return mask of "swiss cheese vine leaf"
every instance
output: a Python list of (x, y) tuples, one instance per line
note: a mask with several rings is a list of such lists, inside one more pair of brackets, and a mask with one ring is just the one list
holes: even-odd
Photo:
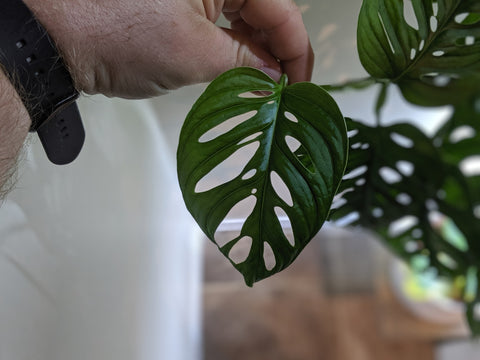
[[(283, 269), (291, 263), (321, 227), (329, 213), (330, 206), (344, 172), (347, 158), (348, 143), (344, 118), (333, 99), (322, 88), (310, 83), (299, 83), (287, 86), (285, 76), (279, 85), (261, 71), (250, 68), (238, 68), (225, 73), (212, 82), (194, 105), (186, 119), (181, 132), (177, 155), (178, 177), (185, 202), (189, 210), (209, 239), (216, 243), (220, 250), (243, 275), (248, 286)], [(216, 237), (217, 229), (239, 203), (245, 205), (250, 213), (238, 235), (221, 245)], [(202, 183), (220, 166), (235, 154), (247, 149), (250, 153), (233, 177), (210, 188)], [(236, 246), (248, 244), (246, 252), (240, 260), (234, 256)], [(293, 235), (291, 239), (282, 228), (281, 222), (290, 221)], [(274, 262), (267, 261), (266, 255), (273, 252)], [(217, 131), (221, 125), (229, 129), (223, 132)]]
[(459, 103), (480, 92), (480, 1), (476, 0), (364, 0), (359, 17), (357, 34), (359, 55), (362, 64), (370, 75), (377, 79), (387, 79), (397, 83), (405, 98), (412, 103), (425, 106), (433, 106)]
[[(433, 145), (432, 140), (415, 127), (407, 123), (397, 124), (386, 127), (372, 127), (359, 123), (348, 121), (348, 129), (352, 131), (350, 157), (345, 176), (339, 191), (343, 193), (343, 199), (331, 216), (335, 219), (346, 219), (350, 217), (352, 221), (372, 229), (379, 233), (394, 253), (408, 261), (419, 255), (428, 257), (430, 265), (434, 267), (444, 276), (451, 276), (465, 273), (469, 255), (464, 251), (468, 244), (453, 244), (443, 237), (439, 230), (431, 221), (431, 216), (443, 210), (444, 184), (451, 183), (461, 192), (465, 191), (457, 180), (460, 175), (454, 167), (442, 162), (438, 149)], [(440, 254), (448, 254), (448, 259)]]
[(350, 151), (346, 173), (339, 189), (340, 198), (334, 204), (331, 217), (337, 221), (363, 225), (379, 233), (388, 247), (398, 256), (412, 264), (421, 258), (425, 267), (432, 268), (440, 276), (458, 284), (457, 279), (465, 283), (459, 298), (468, 304), (467, 318), (473, 334), (480, 335), (480, 321), (473, 316), (473, 306), (480, 302), (479, 274), (480, 252), (480, 174), (478, 170), (480, 141), (480, 110), (478, 99), (457, 106), (452, 118), (431, 138), (412, 125), (406, 123), (372, 127), (347, 119), (347, 125), (350, 132)]

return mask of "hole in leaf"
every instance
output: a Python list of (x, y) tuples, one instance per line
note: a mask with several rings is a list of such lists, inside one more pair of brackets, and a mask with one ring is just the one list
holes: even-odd
[(438, 3), (439, 2), (433, 1), (432, 4), (433, 16), (437, 17), (438, 15), (439, 8)]
[(436, 57), (440, 57), (444, 55), (445, 53), (445, 52), (441, 50), (436, 50), (438, 51), (435, 51), (431, 54)]
[(269, 271), (271, 271), (276, 265), (276, 261), (274, 253), (270, 245), (266, 242), (264, 242), (263, 257), (265, 265), (265, 268)]
[(405, 148), (413, 148), (414, 144), (414, 142), (409, 138), (405, 136), (395, 132), (393, 132), (390, 134), (390, 138), (398, 145)]
[(346, 180), (353, 179), (362, 175), (368, 170), (368, 167), (366, 165), (362, 165), (362, 166), (356, 168), (349, 172), (348, 174), (344, 175), (343, 180)]
[(474, 208), (474, 216), (479, 219), (480, 219), (480, 205), (476, 205)]
[(370, 144), (366, 143), (362, 145), (361, 148), (362, 150), (366, 150), (370, 148)]
[(465, 37), (465, 44), (466, 46), (470, 46), (475, 44), (475, 37), (470, 35)]
[(252, 247), (253, 240), (251, 237), (245, 236), (240, 239), (237, 242), (232, 248), (229, 253), (229, 257), (235, 264), (239, 264), (244, 262), (247, 259)]
[(463, 12), (465, 13), (461, 13), (457, 15), (456, 15), (454, 19), (457, 24), (462, 24), (465, 19), (469, 16), (469, 13), (467, 12)]
[(459, 165), (460, 169), (464, 175), (469, 177), (472, 176), (480, 175), (480, 155), (473, 155), (461, 161)]
[(412, 253), (416, 252), (422, 248), (419, 243), (419, 242), (410, 240), (412, 241), (405, 242), (404, 248), (407, 253)]
[(445, 75), (440, 75), (433, 78), (433, 84), (436, 86), (441, 87), (445, 87), (451, 82), (452, 78), (451, 76)]
[(242, 180), (248, 180), (254, 177), (257, 172), (257, 170), (256, 169), (252, 169), (247, 172), (242, 176)]
[(347, 200), (345, 198), (341, 197), (339, 197), (335, 196), (333, 201), (332, 204), (331, 208), (334, 209), (338, 209), (347, 204)]
[(242, 228), (247, 218), (253, 211), (257, 201), (257, 197), (250, 195), (233, 206), (219, 225), (214, 235), (214, 240), (220, 248), (240, 236)]
[(295, 123), (298, 123), (298, 121), (297, 117), (293, 114), (287, 111), (284, 114), (287, 119)]
[(428, 218), (431, 225), (435, 228), (439, 229), (446, 218), (445, 215), (444, 215), (438, 211), (430, 211), (428, 214)]
[(438, 205), (436, 201), (432, 199), (427, 199), (425, 203), (426, 208), (430, 211), (434, 211), (438, 210)]
[(430, 28), (432, 32), (436, 32), (438, 27), (438, 21), (436, 17), (435, 16), (431, 16), (430, 21)]
[(408, 194), (404, 193), (401, 193), (396, 196), (396, 200), (399, 204), (407, 206), (411, 204), (412, 203), (412, 199)]
[(258, 141), (246, 145), (239, 149), (222, 162), (219, 164), (206, 175), (196, 184), (195, 191), (197, 193), (206, 192), (234, 179), (240, 175), (244, 168), (257, 151), (260, 145)]
[(292, 226), (289, 218), (287, 214), (283, 209), (279, 207), (275, 207), (274, 210), (277, 217), (278, 218), (282, 228), (284, 235), (292, 247), (296, 246), (295, 245), (295, 240), (294, 238)]
[(449, 141), (454, 144), (466, 139), (472, 138), (476, 135), (476, 131), (470, 126), (464, 125), (458, 127), (450, 134)]
[[(423, 231), (421, 229), (417, 228), (415, 229), (413, 229), (412, 233), (412, 237), (416, 239), (421, 239), (423, 236)], [(418, 241), (417, 244), (419, 244)]]
[(355, 182), (356, 187), (357, 186), (361, 186), (365, 185), (366, 181), (364, 178), (362, 178), (358, 180)]
[(410, 54), (410, 60), (414, 60), (416, 56), (417, 52), (417, 50), (413, 48), (412, 47)]
[(253, 91), (251, 91), (242, 93), (238, 95), (238, 97), (243, 98), (265, 98), (270, 96), (274, 93), (272, 91), (268, 91), (260, 90), (258, 91), (251, 92)]
[(470, 12), (472, 13), (468, 13), (464, 19), (462, 19), (461, 24), (464, 25), (471, 25), (478, 24), (480, 21), (480, 13), (478, 12)]
[(358, 129), (355, 129), (351, 130), (347, 132), (347, 136), (350, 138), (352, 138), (358, 134), (359, 132), (359, 130)]
[(382, 178), (385, 182), (389, 184), (393, 184), (401, 181), (402, 177), (397, 171), (389, 167), (383, 167), (379, 169), (379, 173)]
[(362, 143), (358, 142), (356, 143), (355, 143), (351, 145), (351, 149), (356, 150), (354, 149), (359, 149), (362, 145)]
[(378, 17), (380, 21), (385, 35), (387, 39), (391, 50), (393, 54), (395, 54), (395, 50), (392, 43), (387, 31), (385, 25), (384, 21), (380, 13), (378, 13)]
[(272, 186), (278, 197), (284, 201), (288, 206), (292, 207), (293, 205), (293, 200), (289, 189), (281, 177), (274, 171), (273, 170), (270, 174), (270, 178)]
[(336, 194), (335, 197), (339, 197), (338, 198), (343, 196), (348, 193), (351, 192), (355, 191), (356, 190), (352, 187), (345, 189), (339, 193)]
[(257, 132), (247, 137), (240, 141), (237, 145), (241, 145), (252, 141), (254, 140), (263, 134), (263, 132)]
[(253, 190), (252, 188), (251, 194), (256, 194), (258, 190), (255, 188)]
[(286, 136), (285, 138), (287, 145), (292, 153), (295, 153), (301, 146), (302, 145), (300, 141), (295, 138), (291, 136)]
[(259, 111), (254, 110), (246, 113), (235, 116), (229, 119), (224, 121), (220, 124), (209, 130), (201, 136), (198, 140), (201, 144), (212, 140), (218, 137), (227, 133), (239, 125), (254, 117)]
[(335, 225), (341, 227), (348, 226), (352, 224), (360, 219), (360, 214), (357, 212), (352, 212), (341, 218), (335, 221)]
[(383, 216), (384, 214), (384, 213), (383, 209), (382, 209), (378, 207), (377, 207), (373, 209), (372, 210), (372, 216), (376, 218), (379, 218)]
[(403, 160), (396, 162), (396, 166), (400, 173), (407, 177), (412, 175), (414, 172), (415, 168), (414, 164), (408, 161)]
[(396, 220), (389, 225), (388, 231), (388, 235), (391, 237), (396, 237), (401, 235), (405, 233), (409, 230), (416, 226), (418, 224), (418, 220), (415, 216), (409, 215), (408, 215)]
[(456, 269), (458, 266), (457, 262), (450, 256), (444, 252), (441, 252), (436, 255), (437, 259), (440, 263), (448, 268), (452, 269)]
[(425, 45), (425, 40), (422, 39), (419, 45), (419, 49), (417, 50), (422, 51)]
[(411, 0), (404, 0), (403, 3), (404, 7), (403, 12), (404, 18), (407, 24), (416, 30), (419, 30), (419, 25), (414, 10)]

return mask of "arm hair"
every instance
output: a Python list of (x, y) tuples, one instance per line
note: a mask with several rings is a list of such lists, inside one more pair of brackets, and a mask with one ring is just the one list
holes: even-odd
[(18, 159), (30, 126), (30, 118), (27, 111), (14, 88), (2, 70), (0, 68), (0, 202), (14, 186), (16, 179), (16, 172)]

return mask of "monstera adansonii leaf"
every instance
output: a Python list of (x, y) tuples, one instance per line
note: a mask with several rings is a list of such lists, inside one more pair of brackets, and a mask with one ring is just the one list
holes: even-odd
[[(335, 102), (325, 90), (311, 83), (299, 83), (287, 86), (285, 75), (278, 84), (261, 71), (251, 68), (238, 68), (222, 74), (210, 84), (194, 105), (187, 117), (182, 128), (177, 155), (178, 178), (186, 206), (209, 239), (216, 243), (220, 250), (242, 274), (247, 285), (251, 286), (255, 282), (267, 277), (287, 267), (319, 230), (327, 217), (333, 199), (344, 172), (347, 158), (348, 142), (345, 121)], [(239, 165), (238, 174), (232, 178), (211, 188), (198, 185), (212, 172), (233, 156), (248, 147), (252, 151), (246, 164)], [(225, 244), (219, 244), (216, 238), (217, 229), (228, 216), (232, 209), (244, 201), (249, 202), (249, 214), (246, 218), (239, 234)], [(281, 226), (282, 219), (288, 218), (292, 228), (293, 238), (289, 238)], [(232, 255), (240, 244), (249, 248), (241, 260)], [(266, 253), (274, 254), (274, 261), (266, 263)], [(215, 132), (221, 125), (232, 129), (222, 132)]]
[[(470, 239), (460, 236), (453, 239), (442, 232), (441, 222), (449, 217), (458, 225), (464, 225), (463, 218), (474, 219), (472, 204), (468, 203), (469, 189), (457, 167), (444, 162), (438, 148), (434, 145), (433, 140), (409, 123), (373, 127), (349, 120), (347, 124), (351, 134), (351, 147), (346, 174), (339, 190), (342, 197), (331, 217), (336, 220), (350, 219), (351, 223), (358, 223), (379, 233), (393, 252), (409, 262), (416, 257), (423, 256), (429, 259), (430, 266), (434, 267), (440, 275), (452, 278), (465, 274), (472, 263), (471, 251), (478, 236)], [(454, 193), (458, 194), (456, 200), (448, 198)]]
[(469, 243), (469, 261), (471, 268), (470, 272), (475, 279), (476, 287), (473, 288), (472, 293), (467, 302), (467, 319), (473, 334), (480, 336), (480, 320), (478, 316), (478, 311), (473, 310), (480, 305), (480, 290), (478, 286), (480, 277), (480, 244), (478, 240), (480, 236), (480, 173), (479, 169), (480, 129), (480, 105), (479, 98), (457, 105), (452, 118), (434, 135), (435, 142), (441, 145), (440, 149), (443, 160), (447, 163), (459, 168), (465, 178), (460, 182), (451, 181), (445, 189), (443, 200), (445, 204), (446, 212), (453, 220), (465, 236)]
[(397, 84), (408, 101), (422, 106), (434, 106), (459, 103), (480, 92), (480, 1), (476, 0), (364, 0), (359, 17), (357, 34), (359, 55), (363, 66), (372, 77), (391, 81)]

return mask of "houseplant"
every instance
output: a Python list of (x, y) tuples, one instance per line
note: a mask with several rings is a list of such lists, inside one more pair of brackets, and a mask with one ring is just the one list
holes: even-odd
[[(426, 269), (434, 269), (440, 277), (453, 280), (464, 279), (461, 298), (467, 305), (467, 317), (473, 333), (480, 333), (480, 324), (473, 315), (476, 303), (480, 301), (478, 287), (480, 244), (476, 240), (480, 232), (480, 178), (478, 173), (469, 169), (475, 162), (480, 142), (480, 2), (473, 0), (364, 0), (358, 19), (357, 43), (360, 61), (371, 77), (323, 87), (308, 83), (289, 85), (284, 76), (279, 85), (258, 70), (242, 68), (229, 71), (213, 81), (191, 110), (183, 127), (177, 156), (179, 181), (188, 208), (209, 238), (215, 242), (215, 233), (219, 224), (238, 203), (248, 202), (251, 210), (239, 234), (226, 244), (217, 244), (222, 252), (243, 275), (248, 286), (283, 269), (291, 263), (328, 218), (333, 220), (354, 215), (353, 222), (375, 230), (394, 253), (409, 263), (420, 257), (426, 260)], [(384, 126), (381, 115), (389, 89), (396, 86), (407, 101), (423, 107), (452, 106), (454, 113), (433, 136), (427, 136), (416, 126), (406, 123)], [(372, 86), (380, 87), (376, 104), (376, 125), (367, 125), (360, 119), (345, 119), (328, 92)], [(248, 160), (234, 178), (213, 188), (203, 189), (199, 186), (204, 178), (233, 154), (248, 149)], [(455, 224), (463, 241), (454, 241), (439, 230), (432, 218), (435, 213)], [(291, 239), (282, 231), (279, 218), (288, 218), (294, 235)], [(234, 260), (235, 247), (240, 243), (248, 243), (249, 252)], [(214, 136), (212, 131), (226, 122), (230, 127)], [(267, 265), (264, 254), (272, 252), (276, 261)]]

